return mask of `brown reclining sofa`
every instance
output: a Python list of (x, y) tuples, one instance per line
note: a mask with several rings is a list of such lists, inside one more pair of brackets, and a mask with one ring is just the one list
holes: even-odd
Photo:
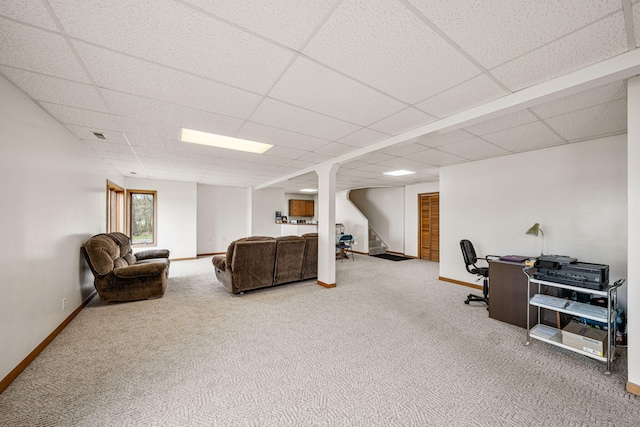
[(230, 243), (225, 256), (214, 256), (212, 262), (215, 268), (216, 276), (226, 289), (235, 294), (251, 290), (292, 282), (317, 278), (318, 240), (318, 233), (309, 233), (302, 236), (283, 236), (279, 237), (255, 236), (239, 239)]

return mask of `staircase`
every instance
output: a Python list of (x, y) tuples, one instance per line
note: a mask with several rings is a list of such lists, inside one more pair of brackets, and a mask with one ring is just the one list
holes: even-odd
[(369, 255), (373, 255), (384, 254), (387, 250), (387, 246), (369, 226)]

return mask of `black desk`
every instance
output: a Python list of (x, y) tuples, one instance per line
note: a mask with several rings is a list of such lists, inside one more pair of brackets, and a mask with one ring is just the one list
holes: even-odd
[[(528, 299), (526, 296), (527, 290), (527, 277), (523, 271), (525, 264), (496, 260), (489, 263), (489, 317), (498, 320), (518, 326), (526, 329), (526, 318)], [(530, 310), (530, 326), (537, 324), (536, 310)], [(533, 286), (531, 296), (535, 293)]]
[[(523, 273), (524, 264), (497, 260), (492, 260), (489, 264), (489, 317), (498, 320), (521, 327), (526, 328), (526, 317), (528, 301), (527, 295), (527, 276)], [(568, 321), (568, 317), (557, 312), (542, 308), (541, 313), (541, 323), (561, 329)], [(530, 327), (537, 325), (537, 310), (530, 310)], [(531, 287), (530, 297), (537, 293), (538, 285)], [(542, 293), (554, 294), (554, 293), (542, 288)]]

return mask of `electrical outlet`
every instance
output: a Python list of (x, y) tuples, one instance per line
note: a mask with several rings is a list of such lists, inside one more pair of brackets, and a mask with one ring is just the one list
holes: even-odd
[(66, 298), (63, 298), (62, 301), (62, 310), (64, 311), (66, 308)]

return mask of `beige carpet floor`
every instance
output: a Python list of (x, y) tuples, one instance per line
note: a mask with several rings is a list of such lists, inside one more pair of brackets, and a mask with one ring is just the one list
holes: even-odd
[(626, 393), (626, 358), (622, 350), (611, 376), (604, 376), (605, 364), (537, 341), (525, 348), (525, 330), (489, 318), (483, 305), (463, 305), (468, 288), (438, 281), (438, 264), (419, 260), (396, 262), (356, 254), (356, 260), (336, 263), (338, 287), (326, 290), (310, 280), (237, 296), (231, 295), (216, 281), (210, 258), (172, 263), (168, 291), (162, 299), (118, 304), (104, 304), (96, 297), (20, 376), (0, 396), (0, 425), (5, 426), (473, 426), (581, 425), (600, 426), (637, 426), (640, 422), (640, 398)]

